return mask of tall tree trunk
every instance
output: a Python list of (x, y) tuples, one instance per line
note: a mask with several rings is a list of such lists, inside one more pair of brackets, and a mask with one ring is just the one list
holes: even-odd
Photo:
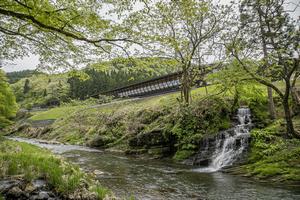
[(270, 87), (267, 88), (268, 94), (268, 108), (270, 116), (272, 120), (276, 119), (276, 114), (275, 107), (273, 99), (273, 95), (272, 88)]
[(293, 102), (292, 109), (292, 116), (299, 114), (300, 114), (300, 92), (299, 90), (298, 92), (296, 87), (292, 87), (291, 91), (292, 101)]
[(189, 93), (191, 93), (190, 89), (188, 85), (187, 84), (184, 88), (184, 92), (183, 90), (184, 96), (184, 100), (186, 104), (189, 104), (190, 102), (190, 98), (191, 94)]
[(190, 96), (191, 98), (191, 87), (189, 81), (189, 75), (187, 70), (185, 68), (183, 71), (182, 83), (181, 94), (181, 99), (183, 100), (185, 104), (189, 104), (191, 99)]
[(208, 94), (207, 82), (206, 81), (204, 82), (206, 94), (207, 96)]
[(285, 114), (286, 126), (286, 137), (289, 138), (294, 137), (299, 138), (298, 133), (297, 135), (294, 129), (291, 113), (288, 101), (288, 99), (284, 99), (283, 102), (283, 106)]

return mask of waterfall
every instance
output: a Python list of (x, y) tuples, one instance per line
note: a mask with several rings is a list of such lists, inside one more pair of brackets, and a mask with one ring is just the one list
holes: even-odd
[(235, 162), (240, 158), (247, 148), (249, 144), (249, 139), (250, 135), (249, 131), (251, 126), (251, 114), (249, 108), (239, 108), (237, 113), (238, 123), (233, 129), (233, 131), (225, 131), (221, 134), (217, 135), (215, 143), (215, 149), (208, 167), (204, 168), (200, 168), (195, 171), (203, 172), (211, 172), (220, 170), (224, 167), (232, 165)]

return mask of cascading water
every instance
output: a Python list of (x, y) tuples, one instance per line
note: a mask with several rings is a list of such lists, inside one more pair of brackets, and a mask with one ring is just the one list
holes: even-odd
[(221, 169), (226, 166), (230, 166), (240, 158), (245, 150), (247, 149), (250, 135), (249, 130), (251, 126), (251, 114), (249, 108), (239, 108), (238, 111), (237, 116), (239, 124), (233, 128), (233, 131), (226, 131), (216, 137), (215, 146), (215, 150), (212, 156), (211, 161), (208, 167), (204, 168), (200, 168), (195, 171), (203, 172), (210, 172), (217, 171)]

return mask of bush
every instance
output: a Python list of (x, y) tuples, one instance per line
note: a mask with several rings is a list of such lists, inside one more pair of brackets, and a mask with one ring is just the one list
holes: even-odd
[[(202, 138), (205, 135), (215, 134), (221, 130), (226, 129), (230, 127), (230, 103), (225, 100), (215, 97), (201, 101), (197, 101), (193, 102), (190, 106), (181, 106), (178, 110), (175, 116), (175, 124), (171, 130), (171, 131), (177, 138), (177, 146), (179, 150), (188, 150), (188, 151), (197, 149)], [(172, 115), (169, 117), (173, 117)]]
[(174, 156), (173, 159), (180, 161), (188, 158), (194, 154), (195, 152), (192, 150), (178, 150)]

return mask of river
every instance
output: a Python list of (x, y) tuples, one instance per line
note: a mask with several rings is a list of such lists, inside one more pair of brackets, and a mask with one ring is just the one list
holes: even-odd
[(79, 165), (83, 169), (90, 172), (94, 171), (102, 185), (112, 190), (116, 196), (125, 197), (133, 196), (137, 199), (148, 200), (197, 200), (239, 200), (243, 199), (248, 200), (280, 200), (284, 199), (289, 200), (293, 200), (300, 199), (300, 188), (284, 186), (276, 186), (269, 183), (260, 183), (248, 178), (218, 172), (206, 173), (201, 173), (194, 169), (188, 166), (175, 163), (170, 160), (155, 160), (144, 158), (137, 158), (120, 154), (102, 151), (79, 146), (70, 145), (46, 144), (32, 139), (14, 138), (12, 139), (33, 144), (50, 149), (55, 153), (60, 154), (70, 161)]

